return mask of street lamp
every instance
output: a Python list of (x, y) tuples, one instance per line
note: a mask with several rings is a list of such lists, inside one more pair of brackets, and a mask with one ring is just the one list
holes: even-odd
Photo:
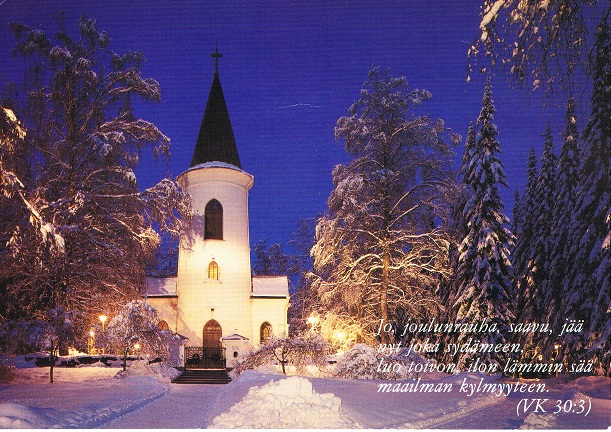
[(104, 333), (105, 327), (105, 322), (106, 322), (108, 317), (105, 315), (103, 314), (99, 316), (99, 319), (102, 324), (102, 330)]
[[(99, 321), (101, 322), (102, 326), (102, 333), (105, 333), (105, 322), (106, 322), (108, 318), (107, 315), (103, 314), (102, 313), (99, 317)], [(103, 342), (102, 350), (102, 354), (105, 354), (105, 343)]]
[(318, 317), (316, 316), (309, 316), (307, 320), (308, 324), (313, 325), (315, 325), (318, 321)]

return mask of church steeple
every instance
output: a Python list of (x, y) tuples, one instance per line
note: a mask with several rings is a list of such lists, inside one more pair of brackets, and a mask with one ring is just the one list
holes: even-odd
[(218, 65), (218, 59), (223, 56), (216, 50), (211, 56), (215, 61), (215, 69), (214, 76), (203, 119), (200, 128), (193, 156), (191, 163), (191, 167), (208, 162), (224, 162), (235, 166), (241, 169), (241, 165), (233, 132), (224, 96), (219, 78)]

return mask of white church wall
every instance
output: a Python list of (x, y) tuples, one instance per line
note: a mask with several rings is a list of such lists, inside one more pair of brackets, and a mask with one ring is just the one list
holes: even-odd
[(287, 321), (287, 314), (289, 301), (288, 298), (252, 298), (252, 335), (251, 340), (256, 347), (260, 344), (260, 332), (261, 326), (264, 322), (268, 322), (272, 327), (272, 333), (277, 336), (285, 335), (289, 335), (289, 327)]
[(160, 321), (165, 321), (168, 325), (169, 329), (176, 333), (177, 327), (177, 309), (178, 301), (177, 297), (155, 297), (149, 296), (145, 298), (146, 302), (154, 308), (157, 312), (158, 317)]
[[(189, 345), (202, 345), (203, 326), (212, 317), (221, 325), (223, 335), (234, 333), (245, 334), (250, 333), (251, 315), (249, 298), (251, 289), (250, 276), (250, 257), (248, 215), (248, 190), (252, 187), (253, 177), (237, 168), (215, 163), (209, 163), (191, 169), (180, 176), (178, 180), (183, 188), (192, 195), (192, 206), (198, 218), (193, 226), (191, 242), (182, 239), (179, 260), (177, 292), (179, 296), (179, 309), (178, 332), (190, 338)], [(223, 239), (204, 239), (203, 221), (206, 204), (213, 199), (219, 200), (223, 208)], [(218, 281), (208, 279), (208, 265), (213, 260), (218, 264), (219, 274)]]

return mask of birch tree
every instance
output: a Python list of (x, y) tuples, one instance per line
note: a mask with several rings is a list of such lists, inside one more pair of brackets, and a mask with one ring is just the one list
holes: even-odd
[(433, 293), (440, 276), (446, 274), (449, 242), (443, 227), (437, 222), (447, 217), (446, 195), (452, 175), (448, 165), (453, 149), (444, 138), (448, 135), (456, 141), (458, 137), (449, 133), (442, 120), (415, 113), (421, 104), (432, 96), (427, 90), (409, 90), (405, 77), (395, 78), (375, 66), (370, 71), (359, 98), (349, 109), (349, 115), (339, 119), (335, 131), (336, 139), (341, 140), (352, 159), (348, 164), (335, 166), (332, 175), (334, 188), (328, 200), (329, 213), (319, 219), (316, 229), (316, 243), (312, 249), (316, 277), (314, 284), (323, 308), (334, 313), (346, 322), (357, 323), (364, 329), (371, 328), (380, 320), (395, 321), (399, 314), (417, 319), (439, 312), (440, 307)]
[(482, 0), (480, 8), (480, 21), (477, 36), (468, 51), (470, 71), (487, 71), (491, 68), (505, 68), (518, 85), (535, 89), (541, 87), (547, 92), (563, 90), (571, 93), (579, 79), (584, 73), (593, 77), (594, 72), (588, 61), (588, 56), (594, 45), (596, 27), (599, 22), (608, 19), (611, 8), (609, 1), (589, 0)]
[(142, 151), (152, 151), (157, 157), (169, 157), (170, 140), (152, 123), (135, 116), (134, 105), (138, 102), (160, 102), (161, 90), (156, 80), (142, 77), (141, 68), (144, 57), (139, 51), (119, 55), (110, 50), (110, 36), (97, 28), (94, 20), (82, 18), (79, 22), (78, 35), (75, 39), (62, 29), (52, 41), (41, 31), (19, 24), (11, 25), (17, 40), (15, 55), (23, 56), (28, 72), (25, 80), (26, 98), (13, 101), (21, 132), (8, 137), (1, 129), (0, 148), (2, 155), (0, 191), (0, 284), (9, 300), (5, 313), (7, 318), (26, 315), (40, 316), (44, 311), (60, 308), (98, 314), (138, 294), (143, 281), (145, 267), (160, 239), (152, 224), (170, 233), (178, 234), (181, 225), (180, 214), (189, 215), (188, 202), (173, 180), (166, 179), (141, 192), (134, 171)]

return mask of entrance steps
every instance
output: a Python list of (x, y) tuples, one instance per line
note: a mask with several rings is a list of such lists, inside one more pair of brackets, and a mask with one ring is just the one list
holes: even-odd
[(180, 384), (226, 384), (231, 382), (231, 378), (227, 374), (226, 370), (207, 370), (200, 369), (196, 370), (186, 370), (170, 382)]

